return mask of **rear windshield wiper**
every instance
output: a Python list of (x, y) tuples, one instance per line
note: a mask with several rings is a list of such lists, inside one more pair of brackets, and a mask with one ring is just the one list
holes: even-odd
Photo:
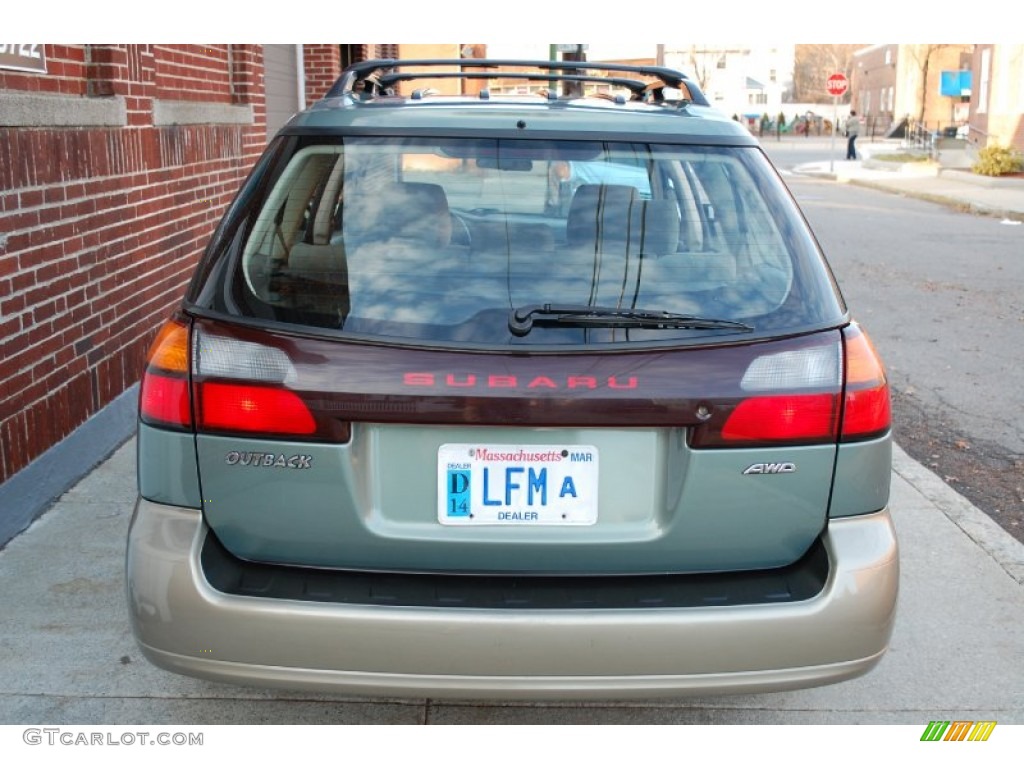
[(519, 337), (527, 335), (535, 324), (566, 324), (581, 327), (667, 329), (718, 330), (754, 331), (753, 327), (741, 322), (660, 311), (583, 305), (540, 304), (511, 309), (508, 320), (508, 326), (511, 333)]

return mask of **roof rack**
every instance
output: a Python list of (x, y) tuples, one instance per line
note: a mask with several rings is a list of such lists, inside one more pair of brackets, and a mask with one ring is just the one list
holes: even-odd
[[(362, 96), (393, 95), (396, 83), (410, 80), (454, 78), (478, 79), (514, 78), (555, 82), (597, 82), (625, 88), (631, 92), (631, 101), (666, 102), (664, 91), (665, 87), (679, 89), (683, 93), (682, 103), (710, 106), (696, 83), (682, 73), (665, 67), (621, 64), (610, 62), (589, 62), (500, 59), (392, 59), (363, 60), (346, 68), (325, 97), (329, 99), (358, 94)], [(626, 77), (595, 74), (594, 70), (611, 73), (626, 73), (654, 78), (653, 83)], [(397, 71), (409, 67), (455, 67), (451, 70)], [(498, 67), (519, 69), (494, 70)]]

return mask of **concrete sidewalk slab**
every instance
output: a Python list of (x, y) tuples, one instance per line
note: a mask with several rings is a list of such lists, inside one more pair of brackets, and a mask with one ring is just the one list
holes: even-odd
[(1024, 178), (989, 178), (958, 169), (944, 169), (930, 163), (905, 163), (894, 166), (872, 161), (872, 156), (897, 151), (894, 147), (876, 144), (864, 147), (864, 159), (853, 161), (821, 161), (801, 164), (793, 169), (793, 173), (829, 178), (950, 206), (972, 213), (1000, 217), (1012, 223), (1024, 222)]
[(901, 546), (902, 582), (898, 619), (891, 650), (876, 669), (864, 678), (828, 687), (773, 694), (652, 701), (575, 704), (380, 700), (241, 688), (179, 677), (156, 669), (141, 657), (129, 629), (123, 582), (124, 547), (135, 494), (134, 439), (83, 480), (0, 553), (0, 578), (7, 587), (0, 601), (0, 724), (194, 724), (619, 723), (851, 724), (856, 723), (924, 724), (933, 719), (987, 719), (1024, 724), (1024, 547), (899, 449), (895, 451), (892, 508)]

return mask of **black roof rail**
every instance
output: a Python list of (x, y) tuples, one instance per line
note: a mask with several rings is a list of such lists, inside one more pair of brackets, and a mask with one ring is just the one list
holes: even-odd
[[(373, 95), (386, 93), (397, 82), (416, 79), (437, 78), (456, 78), (479, 79), (510, 78), (566, 82), (601, 82), (627, 88), (631, 91), (633, 100), (640, 101), (650, 98), (656, 101), (664, 100), (661, 91), (666, 87), (678, 89), (684, 93), (684, 101), (704, 106), (709, 105), (698, 85), (681, 72), (665, 67), (621, 64), (612, 62), (590, 62), (502, 59), (392, 59), (365, 60), (347, 67), (324, 98), (335, 98), (357, 93), (357, 84), (362, 83), (361, 93)], [(612, 73), (627, 73), (655, 78), (657, 82), (645, 82), (631, 78), (589, 74), (595, 70)], [(456, 67), (450, 71), (435, 71), (399, 72), (395, 70), (408, 67)], [(495, 67), (541, 70), (541, 72), (527, 72), (505, 69), (494, 71)], [(488, 71), (464, 71), (468, 68)]]

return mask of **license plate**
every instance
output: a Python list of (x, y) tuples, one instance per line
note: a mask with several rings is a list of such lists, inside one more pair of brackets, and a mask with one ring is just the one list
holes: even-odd
[(438, 450), (438, 521), (445, 525), (592, 525), (597, 522), (598, 502), (598, 450), (589, 445), (501, 445), (443, 444)]

